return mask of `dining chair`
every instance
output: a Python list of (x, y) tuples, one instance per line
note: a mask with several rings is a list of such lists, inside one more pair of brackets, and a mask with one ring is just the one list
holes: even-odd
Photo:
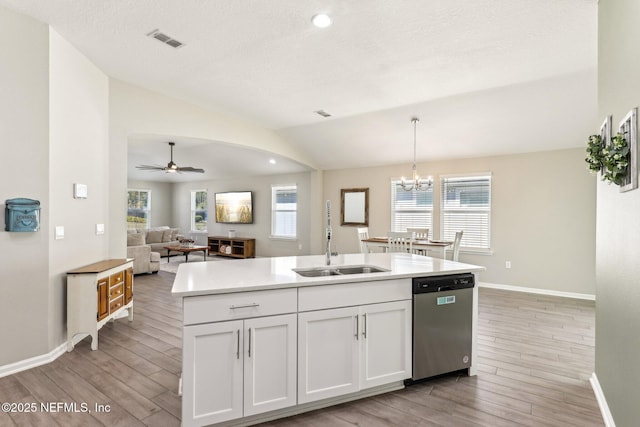
[[(413, 240), (428, 240), (429, 230), (428, 228), (416, 228), (408, 227), (406, 231), (412, 233)], [(424, 249), (420, 249), (416, 248), (413, 252), (420, 255), (428, 255), (428, 250)]]
[(388, 243), (387, 252), (396, 252), (413, 253), (412, 248), (412, 234), (408, 232), (387, 232)]
[(462, 229), (461, 231), (456, 232), (453, 245), (452, 246), (452, 260), (454, 261), (458, 261), (460, 248), (461, 240), (463, 233)]
[(368, 231), (368, 227), (360, 227), (356, 229), (361, 253), (369, 253), (371, 252), (366, 242), (362, 241), (365, 239), (368, 239), (369, 237)]
[(415, 228), (409, 227), (408, 226), (407, 231), (412, 233), (415, 240), (428, 240), (429, 234), (429, 228)]

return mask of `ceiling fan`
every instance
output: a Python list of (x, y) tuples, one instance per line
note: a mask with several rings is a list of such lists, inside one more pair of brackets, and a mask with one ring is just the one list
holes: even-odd
[(204, 173), (204, 169), (191, 167), (181, 167), (177, 166), (177, 164), (173, 162), (173, 147), (175, 146), (175, 142), (168, 142), (171, 150), (171, 158), (169, 162), (166, 167), (145, 165), (136, 166), (137, 169), (146, 170), (153, 170), (164, 171), (167, 173), (179, 173), (183, 172)]

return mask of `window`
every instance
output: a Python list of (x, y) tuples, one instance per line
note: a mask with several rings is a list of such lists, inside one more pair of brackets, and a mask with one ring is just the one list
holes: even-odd
[(144, 190), (128, 189), (128, 196), (127, 219), (127, 229), (145, 229), (150, 227), (151, 201), (151, 190)]
[(272, 186), (272, 214), (271, 237), (293, 239), (297, 237), (297, 185), (285, 185), (283, 186)]
[(433, 188), (423, 191), (406, 191), (402, 189), (400, 180), (392, 180), (391, 185), (391, 231), (395, 231), (399, 232), (406, 231), (407, 227), (428, 228), (433, 231)]
[(190, 213), (191, 231), (199, 231), (206, 232), (207, 230), (208, 209), (207, 190), (191, 190), (191, 209)]
[(475, 176), (455, 176), (443, 177), (441, 181), (441, 223), (442, 239), (447, 240), (453, 240), (457, 231), (462, 230), (463, 234), (460, 247), (475, 249), (490, 249), (491, 186), (491, 175), (477, 175)]

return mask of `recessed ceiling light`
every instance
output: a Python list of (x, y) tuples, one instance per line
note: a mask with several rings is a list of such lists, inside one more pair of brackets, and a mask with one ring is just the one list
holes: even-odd
[(319, 28), (324, 28), (328, 27), (332, 24), (332, 20), (331, 19), (327, 14), (322, 13), (314, 15), (311, 19), (311, 20), (313, 24), (314, 25)]
[(269, 162), (271, 164), (276, 164), (276, 160), (274, 159), (270, 159)]

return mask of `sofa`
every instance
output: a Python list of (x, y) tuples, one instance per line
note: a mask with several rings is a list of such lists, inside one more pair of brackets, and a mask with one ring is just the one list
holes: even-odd
[(179, 246), (179, 239), (185, 238), (181, 234), (180, 236), (178, 228), (171, 228), (167, 226), (160, 226), (158, 227), (154, 227), (147, 229), (132, 229), (128, 230), (129, 235), (134, 234), (140, 234), (144, 236), (144, 244), (150, 246), (152, 252), (156, 252), (160, 254), (160, 256), (167, 256), (167, 250), (162, 247), (167, 246)]
[(134, 258), (133, 265), (133, 274), (152, 273), (157, 273), (160, 267), (160, 253), (152, 251), (151, 246), (145, 244), (144, 234), (140, 233), (129, 233), (127, 236), (127, 258)]

